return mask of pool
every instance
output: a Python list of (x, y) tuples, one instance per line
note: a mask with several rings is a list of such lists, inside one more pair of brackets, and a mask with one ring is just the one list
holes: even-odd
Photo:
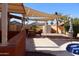
[(66, 47), (66, 50), (71, 53), (79, 55), (79, 42), (78, 44), (76, 43), (72, 43), (70, 44)]

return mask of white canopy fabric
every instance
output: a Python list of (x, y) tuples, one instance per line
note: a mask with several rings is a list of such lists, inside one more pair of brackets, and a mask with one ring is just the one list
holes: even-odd
[(43, 22), (34, 22), (29, 25), (33, 25), (42, 26), (46, 24)]

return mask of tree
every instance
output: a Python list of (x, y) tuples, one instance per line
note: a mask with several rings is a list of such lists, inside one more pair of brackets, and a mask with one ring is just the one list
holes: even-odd
[[(79, 33), (79, 18), (76, 18), (72, 19), (73, 31), (73, 37), (76, 38), (78, 33)], [(65, 26), (65, 30), (68, 32), (70, 25), (69, 27), (69, 23), (66, 23)]]

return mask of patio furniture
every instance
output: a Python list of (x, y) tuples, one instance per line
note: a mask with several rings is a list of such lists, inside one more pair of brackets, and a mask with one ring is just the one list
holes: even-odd
[(38, 30), (37, 32), (36, 30), (36, 34), (39, 34), (41, 37), (42, 30)]
[[(25, 55), (25, 43), (26, 35), (25, 31), (23, 31), (19, 33), (13, 37), (11, 39), (11, 36), (9, 42), (8, 40), (8, 45), (4, 46), (3, 45), (2, 47), (0, 43), (0, 54), (2, 56), (20, 56)], [(10, 35), (12, 35), (11, 32)]]
[(28, 33), (28, 37), (34, 37), (36, 34), (34, 30), (29, 30)]

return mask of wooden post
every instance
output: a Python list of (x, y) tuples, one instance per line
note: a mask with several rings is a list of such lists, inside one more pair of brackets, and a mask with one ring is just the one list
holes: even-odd
[(7, 43), (8, 37), (7, 39), (8, 33), (7, 35), (8, 29), (8, 4), (6, 3), (2, 3), (2, 10), (1, 17), (2, 18), (1, 21), (2, 26), (1, 24), (2, 32), (2, 44), (3, 46), (7, 45)]
[[(66, 31), (64, 27), (64, 33), (66, 36)], [(65, 21), (64, 19), (64, 23), (63, 28), (65, 25)]]
[(47, 32), (47, 21), (45, 21), (45, 25), (43, 27), (43, 34), (46, 34)]
[(58, 32), (58, 19), (56, 19), (57, 23), (57, 34)]
[(47, 33), (47, 20), (45, 23), (45, 33)]
[(23, 15), (22, 22), (22, 30), (26, 29), (25, 28), (25, 20)]

